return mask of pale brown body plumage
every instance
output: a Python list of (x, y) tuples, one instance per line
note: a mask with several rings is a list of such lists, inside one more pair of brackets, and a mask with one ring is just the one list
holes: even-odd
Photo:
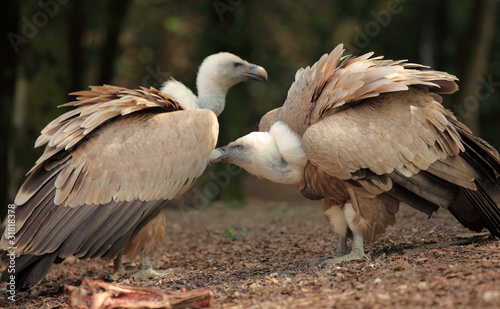
[[(254, 174), (282, 183), (297, 183), (303, 195), (311, 199), (322, 199), (322, 207), (328, 222), (340, 236), (339, 248), (334, 263), (364, 257), (363, 241), (372, 241), (396, 220), (394, 216), (401, 201), (430, 215), (441, 207), (450, 210), (461, 223), (473, 230), (489, 229), (491, 233), (500, 236), (500, 210), (479, 184), (481, 180), (488, 180), (496, 185), (500, 169), (500, 162), (497, 151), (486, 142), (476, 137), (448, 111), (442, 106), (439, 94), (452, 93), (458, 89), (455, 76), (442, 72), (422, 70), (423, 66), (402, 61), (383, 60), (379, 57), (371, 58), (372, 53), (357, 57), (343, 57), (343, 49), (341, 45), (313, 65), (298, 71), (283, 106), (267, 113), (261, 120), (259, 127), (261, 132), (268, 132), (277, 143), (288, 140), (307, 156), (306, 164), (297, 161), (293, 168), (285, 168), (295, 162), (287, 162), (284, 153), (253, 153), (262, 139), (256, 141), (254, 133), (247, 135), (212, 153), (212, 160), (236, 163)], [(258, 170), (255, 166), (266, 166), (264, 160), (269, 159), (276, 168), (276, 174)], [(274, 126), (285, 124), (294, 134), (279, 135), (273, 132)], [(346, 258), (341, 257), (347, 254), (345, 240), (347, 236), (354, 236), (353, 253)], [(302, 178), (287, 178), (288, 174), (299, 169)]]
[(130, 259), (134, 259), (136, 257), (141, 253), (148, 255), (152, 253), (158, 246), (162, 241), (164, 236), (167, 223), (164, 211), (161, 211), (145, 225), (139, 230), (131, 236), (122, 249), (121, 253), (126, 256)]

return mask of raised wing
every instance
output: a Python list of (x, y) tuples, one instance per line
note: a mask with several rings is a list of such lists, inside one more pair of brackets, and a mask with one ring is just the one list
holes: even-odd
[(280, 119), (291, 126), (296, 133), (302, 135), (309, 126), (336, 112), (356, 104), (363, 100), (375, 97), (381, 94), (408, 90), (410, 86), (422, 87), (436, 93), (454, 93), (458, 88), (455, 82), (456, 78), (444, 72), (419, 70), (425, 66), (409, 63), (404, 60), (384, 60), (380, 57), (370, 58), (374, 53), (368, 53), (359, 57), (343, 56), (344, 49), (342, 45), (338, 45), (330, 54), (323, 55), (313, 66), (298, 70), (294, 82), (289, 90), (287, 98), (281, 110)]

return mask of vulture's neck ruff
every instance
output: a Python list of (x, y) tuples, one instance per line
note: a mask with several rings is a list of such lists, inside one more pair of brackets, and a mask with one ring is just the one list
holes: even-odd
[(262, 175), (266, 178), (272, 181), (284, 184), (299, 184), (303, 182), (304, 174), (304, 168), (307, 162), (307, 157), (302, 147), (301, 138), (286, 125), (283, 122), (279, 121), (272, 125), (268, 134), (272, 137), (277, 146), (276, 148), (281, 158), (282, 165), (274, 165), (272, 171), (267, 175)]
[(238, 165), (254, 175), (265, 178), (274, 182), (285, 184), (300, 184), (303, 180), (304, 167), (307, 161), (307, 157), (303, 150), (300, 137), (291, 130), (288, 126), (281, 122), (277, 122), (272, 125), (269, 132), (253, 132), (231, 143), (226, 147), (220, 148), (213, 151), (211, 157), (212, 162), (224, 161)]

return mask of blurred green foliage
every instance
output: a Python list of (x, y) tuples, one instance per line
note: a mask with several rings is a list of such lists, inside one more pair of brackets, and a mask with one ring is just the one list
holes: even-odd
[(243, 238), (248, 232), (246, 228), (242, 228), (232, 225), (228, 227), (227, 227), (224, 232), (221, 236), (226, 239), (230, 241), (235, 241)]

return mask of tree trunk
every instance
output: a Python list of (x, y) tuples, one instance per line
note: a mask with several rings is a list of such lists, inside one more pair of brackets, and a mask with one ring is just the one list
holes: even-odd
[(79, 0), (70, 2), (71, 8), (68, 12), (67, 17), (68, 30), (67, 33), (67, 43), (69, 51), (68, 55), (69, 61), (69, 82), (65, 93), (81, 90), (83, 85), (84, 77), (84, 72), (86, 67), (86, 63), (84, 55), (86, 54), (82, 45), (82, 39), (86, 27), (87, 13), (85, 1)]
[(491, 85), (484, 84), (488, 80), (484, 76), (486, 72), (492, 40), (495, 30), (496, 9), (498, 2), (497, 0), (474, 1), (474, 8), (469, 19), (469, 23), (465, 35), (462, 40), (462, 48), (457, 52), (465, 54), (465, 59), (462, 59), (462, 65), (460, 77), (460, 94), (458, 104), (455, 109), (456, 115), (471, 129), (474, 134), (479, 135), (480, 131), (479, 119), (480, 103), (484, 100), (489, 88), (491, 89)]
[(431, 0), (422, 0), (415, 3), (418, 10), (417, 18), (418, 36), (418, 46), (419, 62), (436, 70), (436, 56), (438, 39), (440, 34), (441, 27), (438, 27), (439, 22), (438, 18), (439, 9), (442, 2)]
[(110, 84), (114, 75), (114, 62), (119, 52), (119, 44), (118, 39), (124, 24), (125, 19), (130, 2), (130, 0), (114, 0), (108, 2), (106, 30), (106, 37), (101, 52), (100, 64), (99, 68), (100, 72), (98, 80), (98, 84)]

